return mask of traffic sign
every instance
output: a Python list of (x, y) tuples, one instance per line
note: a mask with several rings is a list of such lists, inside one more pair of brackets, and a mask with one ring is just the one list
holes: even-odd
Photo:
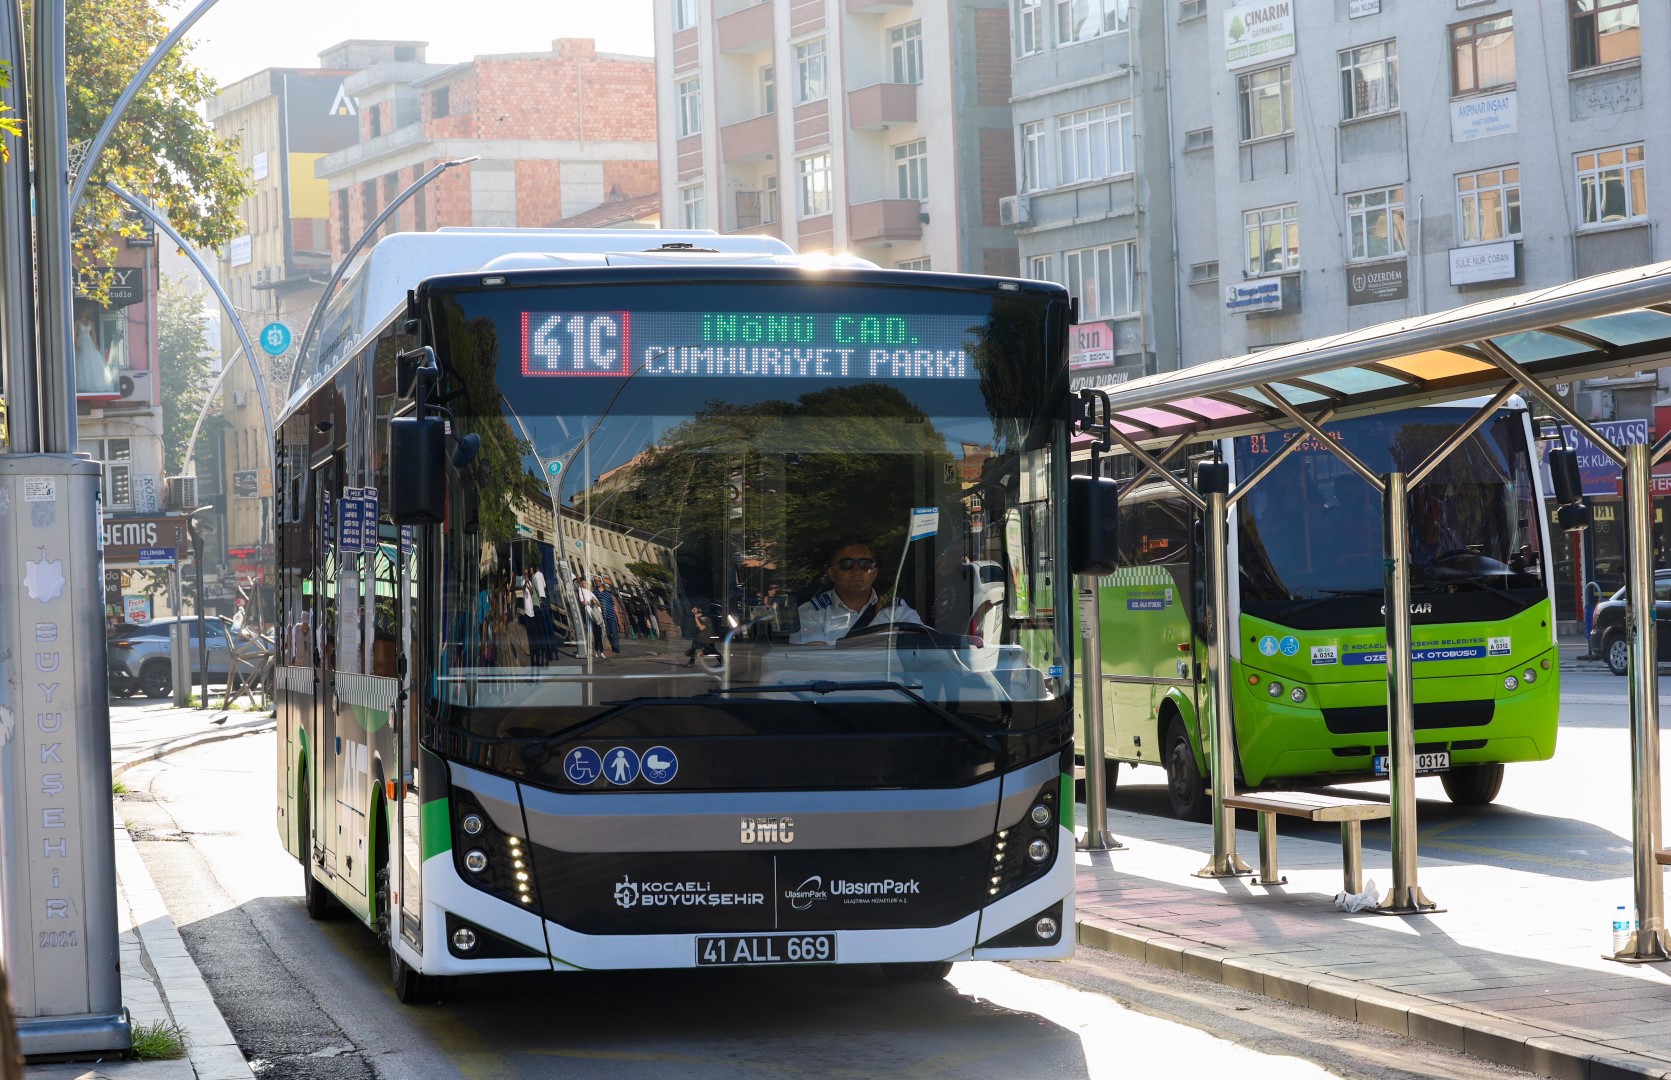
[(272, 356), (280, 356), (289, 349), (292, 339), (292, 333), (288, 326), (280, 322), (274, 322), (266, 325), (261, 331), (259, 336), (261, 345), (264, 351)]
[(556, 476), (561, 472), (563, 466), (561, 460), (553, 460), (547, 463), (546, 469), (549, 475)]

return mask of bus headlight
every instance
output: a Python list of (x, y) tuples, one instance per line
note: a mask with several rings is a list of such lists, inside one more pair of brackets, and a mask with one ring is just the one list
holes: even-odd
[(481, 873), (488, 866), (488, 859), (486, 853), (479, 849), (472, 849), (464, 855), (464, 865), (471, 873)]
[(537, 907), (535, 890), (537, 882), (531, 845), (523, 838), (505, 830), (483, 807), (475, 795), (467, 789), (453, 787), (449, 793), (454, 824), (453, 865), (459, 878), (475, 888), (508, 902), (532, 909)]
[(479, 815), (472, 813), (464, 816), (461, 821), (461, 827), (464, 833), (472, 837), (477, 836), (483, 831), (483, 821)]
[(1512, 691), (1518, 688), (1519, 682), (1515, 676), (1510, 675), (1505, 677), (1503, 685), (1505, 690)]
[(1528, 668), (1522, 674), (1523, 681), (1528, 685), (1535, 684), (1537, 677), (1535, 670)]
[(1030, 812), (1031, 821), (1036, 826), (1042, 828), (1050, 825), (1052, 813), (1049, 807), (1042, 803), (1038, 803), (1033, 806)]
[(1307, 692), (1303, 687), (1297, 686), (1291, 690), (1289, 697), (1291, 701), (1297, 704), (1304, 703), (1307, 698)]
[(1050, 857), (1050, 845), (1044, 839), (1034, 839), (1028, 846), (1027, 853), (1029, 859), (1035, 863), (1043, 863)]
[(1278, 681), (1272, 680), (1267, 687), (1267, 693), (1272, 698), (1278, 698), (1282, 696), (1284, 692), (1284, 685)]
[(1040, 939), (1047, 941), (1054, 939), (1058, 931), (1058, 925), (1055, 919), (1048, 916), (1042, 916), (1035, 922), (1035, 932)]
[(477, 943), (476, 933), (467, 928), (459, 928), (452, 934), (452, 942), (455, 948), (461, 952), (473, 951)]

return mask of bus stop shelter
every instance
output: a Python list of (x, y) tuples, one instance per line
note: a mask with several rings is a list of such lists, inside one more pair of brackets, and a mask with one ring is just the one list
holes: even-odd
[[(1640, 928), (1617, 960), (1668, 960), (1662, 876), (1658, 863), (1661, 823), (1650, 490), (1652, 466), (1671, 453), (1671, 432), (1649, 445), (1614, 446), (1548, 388), (1560, 383), (1671, 366), (1671, 263), (1660, 263), (1172, 371), (1081, 395), (1080, 429), (1135, 456), (1143, 468), (1124, 490), (1155, 477), (1178, 485), (1207, 518), (1208, 660), (1212, 704), (1211, 751), (1214, 853), (1203, 875), (1224, 876), (1246, 871), (1235, 854), (1234, 817), (1221, 804), (1232, 792), (1233, 770), (1216, 767), (1231, 754), (1229, 641), (1232, 630), (1217, 614), (1228, 610), (1230, 568), (1224, 567), (1229, 507), (1284, 458), (1282, 450), (1230, 490), (1223, 471), (1203, 469), (1192, 486), (1169, 473), (1167, 463), (1190, 443), (1295, 427), (1304, 430), (1382, 493), (1385, 519), (1389, 782), (1391, 788), (1393, 888), (1380, 910), (1397, 915), (1433, 909), (1416, 882), (1412, 658), (1406, 489), (1421, 480), (1513, 395), (1528, 391), (1623, 468), (1632, 768), (1634, 886)], [(1481, 397), (1490, 399), (1455, 434), (1408, 474), (1376, 473), (1322, 433), (1322, 423), (1390, 410)], [(1100, 658), (1088, 649), (1087, 678), (1100, 686)], [(1087, 785), (1101, 784), (1101, 768), (1086, 768)]]

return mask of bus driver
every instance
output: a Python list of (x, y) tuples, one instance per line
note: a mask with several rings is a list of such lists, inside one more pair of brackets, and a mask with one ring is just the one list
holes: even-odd
[(874, 587), (878, 569), (878, 563), (869, 544), (862, 541), (842, 541), (835, 549), (826, 568), (832, 587), (799, 606), (800, 629), (791, 636), (790, 643), (828, 645), (874, 625), (903, 624), (923, 624), (919, 615), (902, 599), (880, 597)]

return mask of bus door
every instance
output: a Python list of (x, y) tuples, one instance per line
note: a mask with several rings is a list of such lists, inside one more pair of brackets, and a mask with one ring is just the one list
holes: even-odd
[(391, 719), (396, 750), (397, 798), (394, 803), (393, 839), (389, 862), (390, 888), (398, 898), (400, 932), (414, 949), (422, 950), (422, 849), (418, 753), (420, 695), (414, 691), (419, 669), (417, 644), (423, 641), (419, 605), (421, 564), (416, 547), (416, 526), (403, 526), (399, 529), (397, 604), (399, 614), (397, 675), (401, 684)]
[(340, 475), (339, 461), (335, 455), (313, 467), (316, 537), (312, 587), (312, 658), (315, 691), (311, 713), (306, 719), (314, 751), (309, 764), (309, 787), (314, 805), (311, 809), (317, 842), (324, 848), (323, 866), (334, 875), (340, 875), (339, 857), (342, 848), (338, 782), (341, 751), (336, 722), (334, 657), (336, 642), (336, 580), (338, 563), (335, 514)]

